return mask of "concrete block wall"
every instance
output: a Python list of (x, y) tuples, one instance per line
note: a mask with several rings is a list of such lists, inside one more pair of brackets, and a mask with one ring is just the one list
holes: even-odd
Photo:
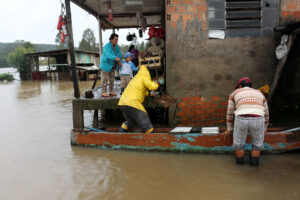
[(280, 21), (281, 25), (283, 25), (287, 23), (290, 23), (300, 21), (300, 0), (281, 0), (281, 7), (280, 11), (281, 15), (280, 17), (281, 17)]
[[(275, 56), (276, 42), (275, 34), (263, 37), (247, 37), (216, 39), (208, 39), (208, 6), (211, 0), (166, 0), (166, 74), (167, 92), (176, 98), (181, 99), (177, 109), (170, 109), (169, 116), (173, 116), (174, 111), (177, 112), (176, 119), (170, 118), (170, 122), (178, 120), (179, 125), (197, 124), (197, 126), (215, 124), (225, 124), (225, 106), (222, 107), (220, 103), (214, 103), (212, 97), (217, 97), (223, 100), (219, 101), (227, 101), (228, 96), (234, 89), (237, 82), (241, 77), (248, 76), (251, 78), (254, 88), (258, 88), (266, 84), (271, 84), (276, 66), (278, 61)], [(279, 6), (280, 18), (279, 20), (281, 25), (292, 21), (299, 21), (299, 4), (300, 0), (281, 0)], [(206, 100), (203, 106), (195, 101), (186, 102), (185, 97), (191, 98), (200, 96)], [(209, 113), (210, 108), (216, 104), (219, 112), (215, 109), (216, 113)], [(198, 109), (196, 113), (195, 108)]]
[[(276, 64), (276, 60), (274, 52), (276, 45), (274, 38), (270, 37), (242, 38), (233, 38), (221, 40), (213, 39), (208, 39), (207, 22), (207, 18), (208, 0), (170, 0), (166, 2), (166, 74), (167, 92), (176, 98), (181, 99), (187, 97), (200, 97), (207, 99), (204, 107), (194, 104), (207, 113), (206, 107), (216, 106), (211, 101), (212, 97), (218, 97), (226, 102), (229, 94), (233, 91), (238, 80), (244, 76), (250, 76), (253, 82), (254, 87), (258, 88), (263, 85), (270, 84)], [(203, 123), (206, 125), (214, 123), (219, 124), (225, 122), (225, 107), (220, 107), (218, 103), (218, 109), (223, 109), (223, 112), (208, 113), (202, 118), (199, 110), (196, 115), (186, 112), (178, 111), (181, 109), (189, 109), (191, 105), (182, 107), (178, 107), (176, 119), (172, 118), (175, 108), (169, 110), (169, 118), (171, 123), (178, 120), (180, 125), (186, 125), (190, 120), (194, 123)], [(220, 114), (217, 119), (215, 114)]]

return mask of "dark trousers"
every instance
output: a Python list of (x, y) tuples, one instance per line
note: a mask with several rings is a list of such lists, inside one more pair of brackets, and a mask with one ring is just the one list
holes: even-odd
[(147, 113), (144, 112), (138, 109), (128, 106), (121, 106), (119, 107), (125, 119), (125, 120), (121, 126), (121, 129), (123, 129), (126, 131), (132, 127), (135, 123), (138, 124), (139, 127), (143, 129), (144, 132), (148, 133), (153, 132), (153, 127), (151, 122), (147, 114)]

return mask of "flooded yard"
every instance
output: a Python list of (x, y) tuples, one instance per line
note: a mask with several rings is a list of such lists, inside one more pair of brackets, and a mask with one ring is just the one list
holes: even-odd
[[(0, 164), (1, 189), (0, 199), (105, 199), (109, 200), (122, 199), (164, 199), (218, 199), (222, 200), (259, 199), (296, 199), (300, 199), (300, 152), (274, 155), (262, 155), (261, 164), (258, 168), (251, 168), (247, 165), (241, 166), (235, 166), (233, 155), (193, 154), (100, 150), (93, 148), (74, 147), (70, 145), (70, 131), (72, 127), (72, 110), (73, 86), (71, 81), (22, 81), (16, 80), (12, 82), (0, 82), (0, 123), (1, 127)], [(80, 82), (80, 87), (82, 91), (91, 87), (92, 82)], [(92, 124), (92, 113), (87, 113), (85, 122)]]

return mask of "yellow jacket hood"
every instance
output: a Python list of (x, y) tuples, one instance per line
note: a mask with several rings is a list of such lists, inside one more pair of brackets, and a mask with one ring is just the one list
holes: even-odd
[(142, 110), (143, 112), (147, 112), (142, 104), (144, 102), (144, 98), (148, 95), (148, 90), (157, 90), (158, 86), (158, 84), (152, 81), (151, 78), (150, 74), (146, 66), (142, 65), (135, 77), (131, 80), (122, 95), (119, 101), (118, 105), (121, 106), (123, 105), (133, 107), (137, 109)]

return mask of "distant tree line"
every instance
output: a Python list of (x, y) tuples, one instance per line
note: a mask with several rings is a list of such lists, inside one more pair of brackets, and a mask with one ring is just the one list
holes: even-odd
[[(29, 42), (22, 40), (18, 40), (13, 43), (0, 43), (0, 67), (15, 67), (21, 73), (27, 73), (29, 69), (28, 59), (24, 57), (28, 53), (44, 51), (49, 51), (59, 49), (64, 49), (68, 48), (68, 36), (63, 43), (60, 38), (60, 34), (58, 33), (55, 38), (55, 45), (49, 44), (33, 44)], [(79, 44), (78, 50), (95, 52), (99, 52), (99, 43), (96, 43), (96, 39), (93, 31), (88, 28), (83, 33), (82, 38)], [(148, 45), (148, 44), (143, 42), (141, 43), (135, 43), (135, 48), (141, 51), (145, 51)], [(123, 55), (128, 50), (130, 45), (120, 45), (120, 48)], [(53, 60), (51, 60), (51, 63), (56, 62)]]
[[(8, 56), (8, 54), (14, 51), (15, 51), (16, 48), (22, 46), (26, 43), (24, 40), (18, 40), (12, 43), (0, 43), (0, 68), (9, 67), (13, 67), (13, 64), (11, 63), (7, 60)], [(33, 49), (37, 52), (42, 51), (48, 51), (57, 49), (57, 45), (49, 44), (31, 44), (33, 45)]]

